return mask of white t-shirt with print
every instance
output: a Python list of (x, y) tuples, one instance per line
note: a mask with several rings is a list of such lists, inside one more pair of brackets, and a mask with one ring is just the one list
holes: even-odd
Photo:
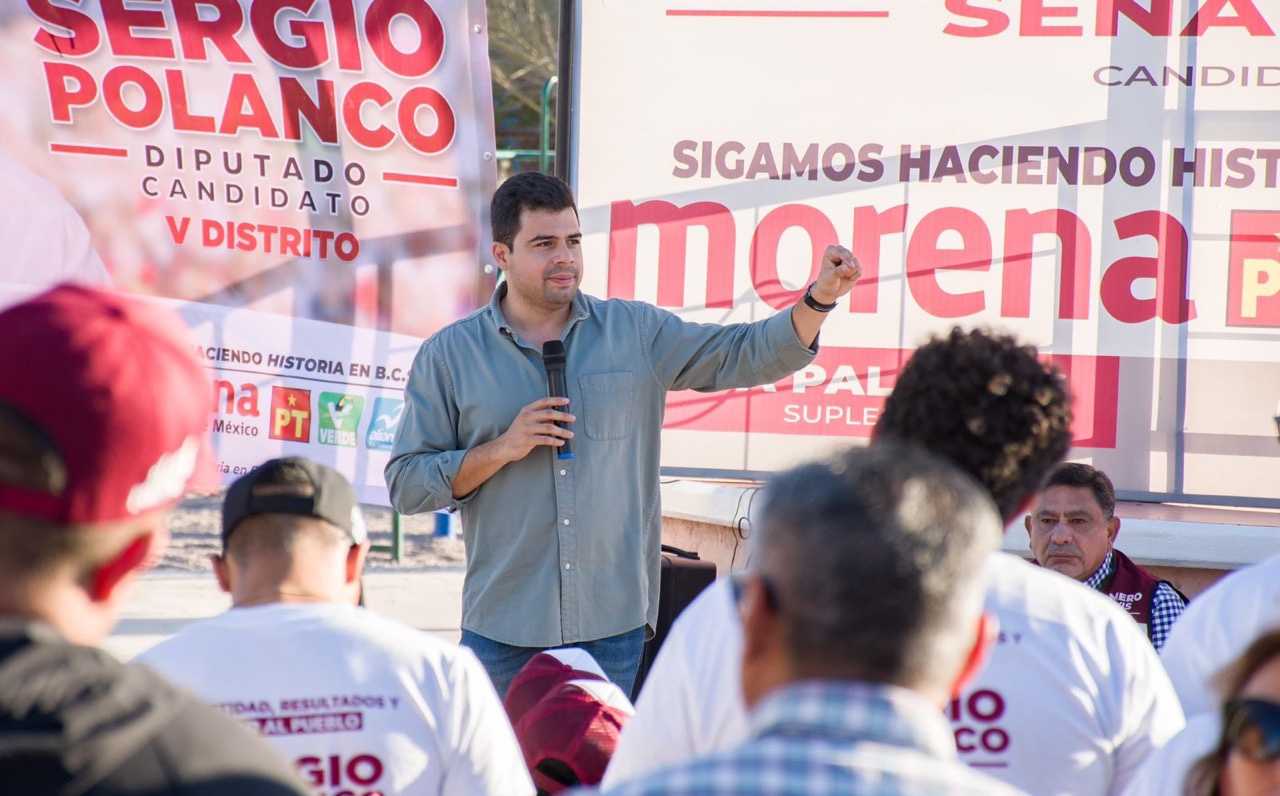
[[(949, 707), (961, 760), (996, 778), (1034, 794), (1119, 794), (1145, 758), (1180, 730), (1184, 722), (1179, 703), (1151, 645), (1129, 616), (1107, 597), (1057, 573), (1037, 568), (1014, 556), (998, 552), (988, 560), (986, 609), (1000, 620), (1001, 639), (992, 649), (989, 663), (963, 698)], [(666, 766), (740, 743), (747, 735), (746, 713), (741, 698), (741, 633), (728, 582), (722, 579), (702, 593), (677, 619), (638, 698), (636, 715), (626, 726), (603, 782), (606, 788)]]
[(636, 712), (624, 727), (601, 784), (604, 791), (618, 784), (720, 750), (736, 746), (748, 738), (747, 714), (741, 693), (742, 634), (729, 580), (723, 577), (702, 591), (680, 614), (670, 630), (648, 674), (636, 702)]
[(253, 727), (296, 765), (302, 778), (316, 794), (444, 794), (460, 796), (534, 794), (534, 788), (506, 715), (483, 668), (469, 651), (357, 607), (329, 603), (275, 604), (236, 609), (192, 624), (136, 659)]
[(1239, 656), (1263, 632), (1280, 626), (1280, 554), (1256, 564), (1233, 572), (1190, 601), (1186, 610), (1174, 627), (1161, 653), (1161, 658), (1188, 717), (1217, 710), (1220, 701), (1212, 681), (1220, 670)]
[(962, 760), (1032, 794), (1118, 794), (1124, 789), (1145, 760), (1185, 725), (1179, 702), (1151, 644), (1134, 620), (1108, 597), (1056, 572), (1036, 567), (1012, 555), (997, 552), (988, 562), (986, 608), (999, 619), (999, 637), (986, 667), (963, 696), (948, 708)]

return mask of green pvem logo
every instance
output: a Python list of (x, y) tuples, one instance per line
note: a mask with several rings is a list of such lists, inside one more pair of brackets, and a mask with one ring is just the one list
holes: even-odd
[(323, 444), (350, 447), (356, 447), (357, 443), (356, 431), (362, 415), (364, 406), (364, 397), (337, 393), (323, 392), (320, 396), (320, 419), (318, 433), (318, 441)]

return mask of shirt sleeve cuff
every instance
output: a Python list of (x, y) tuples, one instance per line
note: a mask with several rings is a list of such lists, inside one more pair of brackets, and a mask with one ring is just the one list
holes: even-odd
[(767, 333), (772, 349), (777, 352), (780, 360), (794, 370), (811, 363), (819, 351), (818, 336), (815, 337), (812, 347), (805, 346), (798, 337), (791, 316), (791, 309), (773, 316), (766, 321)]
[(478, 490), (474, 490), (468, 495), (458, 498), (452, 497), (452, 483), (460, 470), (466, 451), (447, 451), (437, 455), (432, 462), (428, 472), (426, 488), (429, 492), (437, 496), (439, 501), (449, 509), (456, 510), (472, 500)]

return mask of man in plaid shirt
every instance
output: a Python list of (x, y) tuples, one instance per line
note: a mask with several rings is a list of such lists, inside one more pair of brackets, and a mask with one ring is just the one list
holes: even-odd
[(753, 568), (736, 584), (743, 632), (742, 691), (751, 714), (751, 736), (743, 746), (619, 785), (610, 795), (667, 794), (693, 796), (772, 794), (1006, 794), (1019, 792), (958, 762), (952, 732), (941, 710), (981, 664), (995, 630), (983, 612), (982, 563), (999, 541), (1003, 526), (991, 500), (969, 476), (919, 449), (885, 443), (791, 470), (767, 485), (756, 528)]
[(1143, 628), (1157, 651), (1162, 649), (1171, 629), (1186, 607), (1186, 598), (1168, 582), (1160, 580), (1113, 547), (1121, 522), (1114, 512), (1116, 500), (1112, 482), (1104, 472), (1086, 464), (1068, 463), (1059, 466), (1050, 476), (1034, 510), (1024, 519), (1035, 560), (1043, 566), (1073, 578), (1109, 596), (1129, 612)]

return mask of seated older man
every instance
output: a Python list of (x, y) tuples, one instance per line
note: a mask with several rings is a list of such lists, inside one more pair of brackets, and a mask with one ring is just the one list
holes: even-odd
[(1040, 565), (1071, 577), (1112, 598), (1141, 625), (1157, 651), (1162, 649), (1171, 629), (1186, 607), (1187, 599), (1176, 588), (1139, 566), (1113, 546), (1122, 522), (1114, 513), (1116, 500), (1112, 482), (1104, 472), (1086, 464), (1068, 463), (1060, 466), (1052, 473), (1033, 511), (1024, 518), (1033, 554)]

